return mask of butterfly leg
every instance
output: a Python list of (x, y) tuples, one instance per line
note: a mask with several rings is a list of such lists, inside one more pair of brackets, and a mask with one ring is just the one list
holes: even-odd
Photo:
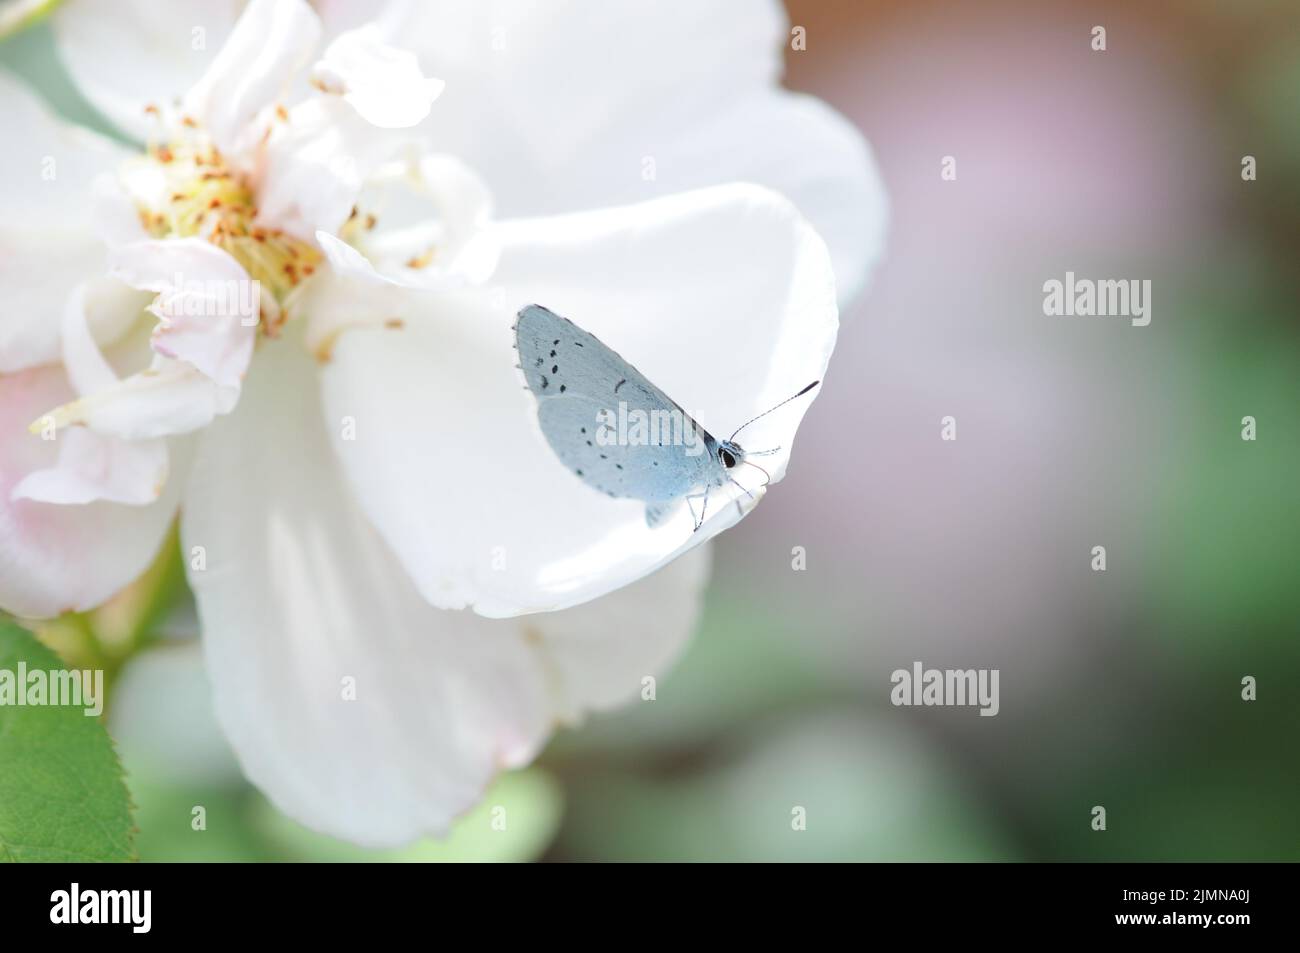
[(750, 491), (736, 480), (729, 476), (728, 479), (735, 485), (740, 488), (751, 501), (755, 499), (751, 491)]
[[(748, 489), (733, 478), (729, 476), (730, 482), (740, 488), (751, 501), (755, 500), (754, 496)], [(744, 510), (740, 503), (739, 498), (734, 500), (738, 510), (738, 516), (742, 518), (745, 514)]]
[[(685, 497), (688, 507), (695, 522), (694, 531), (698, 531), (703, 524), (708, 502), (709, 490), (707, 489), (703, 494), (690, 494)], [(700, 513), (697, 518), (691, 502), (691, 500), (703, 498), (703, 505)]]

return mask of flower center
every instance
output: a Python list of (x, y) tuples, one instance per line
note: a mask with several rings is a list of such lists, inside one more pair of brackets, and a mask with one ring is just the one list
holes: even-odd
[(245, 270), (280, 306), (274, 319), (264, 312), (260, 327), (264, 335), (275, 337), (287, 315), (287, 300), (302, 281), (311, 276), (323, 260), (321, 252), (311, 245), (276, 228), (267, 228), (256, 224), (257, 208), (254, 194), (244, 177), (230, 167), (217, 148), (198, 136), (149, 147), (148, 156), (161, 172), (166, 186), (162, 207), (141, 207), (139, 216), (147, 232), (155, 238), (200, 237), (220, 247), (238, 261)]

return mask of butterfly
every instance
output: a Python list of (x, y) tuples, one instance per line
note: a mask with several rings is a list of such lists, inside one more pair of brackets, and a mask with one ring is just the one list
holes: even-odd
[[(538, 405), (538, 419), (543, 435), (562, 463), (590, 487), (613, 498), (630, 498), (644, 501), (647, 526), (657, 527), (680, 500), (688, 502), (697, 530), (703, 525), (710, 493), (732, 482), (752, 499), (752, 495), (731, 473), (744, 464), (768, 474), (748, 458), (774, 453), (779, 449), (748, 453), (733, 439), (746, 426), (815, 388), (819, 380), (742, 425), (725, 441), (715, 438), (631, 364), (589, 332), (540, 305), (532, 304), (519, 311), (514, 329), (521, 371)], [(698, 517), (691, 502), (703, 499)]]

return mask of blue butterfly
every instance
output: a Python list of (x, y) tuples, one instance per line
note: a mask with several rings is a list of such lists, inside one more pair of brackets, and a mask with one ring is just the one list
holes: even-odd
[(514, 332), (526, 385), (537, 399), (540, 428), (561, 462), (590, 487), (614, 498), (633, 498), (646, 502), (646, 524), (655, 528), (680, 500), (704, 499), (694, 529), (703, 525), (710, 492), (731, 482), (753, 497), (730, 473), (743, 464), (767, 473), (748, 459), (777, 451), (746, 452), (733, 438), (746, 426), (815, 388), (819, 380), (742, 425), (727, 440), (716, 439), (633, 366), (589, 332), (535, 303), (520, 310)]

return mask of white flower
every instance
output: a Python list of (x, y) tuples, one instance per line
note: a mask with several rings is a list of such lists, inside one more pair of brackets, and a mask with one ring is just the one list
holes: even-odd
[[(197, 3), (127, 4), (72, 0), (56, 16), (56, 31), (71, 73), (95, 104), (152, 145), (144, 157), (57, 124), (16, 83), (0, 77), (7, 140), (0, 180), (10, 214), (0, 223), (0, 291), (0, 607), (35, 618), (98, 605), (150, 562), (178, 506), (219, 717), (248, 775), (285, 811), (315, 828), (376, 845), (443, 830), (499, 770), (534, 758), (555, 725), (628, 700), (673, 658), (692, 627), (708, 566), (702, 544), (754, 504), (738, 490), (714, 502), (699, 533), (686, 513), (650, 530), (636, 501), (603, 498), (569, 475), (541, 436), (511, 348), (515, 311), (534, 301), (570, 318), (624, 355), (714, 433), (723, 435), (823, 375), (837, 334), (836, 284), (856, 286), (878, 248), (884, 206), (864, 143), (825, 106), (776, 88), (784, 27), (775, 4), (669, 4), (635, 16), (598, 2), (563, 12), (530, 4), (391, 4), (368, 26), (360, 4), (329, 3), (324, 21), (300, 0), (254, 0), (236, 23)], [(780, 480), (805, 401), (747, 429), (748, 447), (780, 447), (767, 468)], [(33, 185), (44, 157), (55, 158), (55, 178)], [(233, 293), (260, 282), (255, 308)]]

